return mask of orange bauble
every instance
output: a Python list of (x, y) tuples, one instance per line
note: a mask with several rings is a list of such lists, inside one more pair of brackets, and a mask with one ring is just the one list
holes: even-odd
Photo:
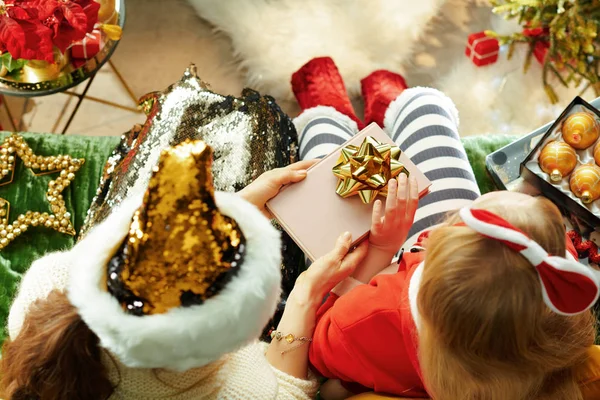
[(600, 166), (600, 142), (598, 142), (595, 147), (594, 150), (593, 156), (596, 163), (596, 164)]
[(577, 165), (577, 156), (575, 150), (565, 142), (552, 141), (543, 148), (538, 159), (540, 167), (544, 172), (550, 175), (550, 180), (555, 183), (560, 182), (562, 178), (570, 174)]
[(585, 203), (587, 204), (597, 200), (600, 196), (600, 167), (592, 164), (587, 164), (579, 167), (572, 173), (570, 180), (570, 185), (571, 191)]
[(586, 112), (578, 112), (568, 117), (564, 122), (562, 126), (562, 134), (564, 141), (573, 147), (581, 150), (589, 147), (596, 142), (600, 135), (600, 125), (594, 116)]

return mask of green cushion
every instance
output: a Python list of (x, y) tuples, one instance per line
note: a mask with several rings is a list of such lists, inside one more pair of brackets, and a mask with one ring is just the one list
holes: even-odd
[(467, 153), (469, 160), (474, 172), (477, 182), (482, 194), (495, 190), (496, 188), (486, 169), (485, 160), (486, 156), (496, 150), (505, 146), (518, 139), (518, 136), (506, 135), (487, 135), (485, 136), (475, 136), (463, 138), (462, 141)]
[[(68, 210), (72, 213), (76, 231), (82, 226), (88, 208), (95, 194), (105, 161), (119, 141), (120, 137), (88, 137), (25, 133), (23, 135), (35, 154), (47, 156), (61, 154), (67, 154), (87, 160), (73, 182), (63, 193)], [(11, 300), (14, 295), (20, 277), (34, 260), (49, 252), (67, 249), (74, 244), (75, 238), (62, 234), (50, 229), (36, 227), (29, 230), (0, 252), (0, 323), (4, 328)], [(11, 213), (13, 217), (28, 210), (39, 211), (50, 211), (45, 195), (48, 182), (54, 175), (35, 177), (29, 169), (24, 168), (21, 162), (17, 161), (15, 175), (13, 183), (0, 187), (0, 197), (8, 200), (11, 204)], [(493, 190), (493, 184), (485, 169), (485, 155), (511, 142), (515, 137), (503, 136), (466, 137), (463, 141), (482, 193)], [(1, 140), (11, 133), (0, 131)], [(0, 330), (0, 344), (4, 338), (4, 332)]]

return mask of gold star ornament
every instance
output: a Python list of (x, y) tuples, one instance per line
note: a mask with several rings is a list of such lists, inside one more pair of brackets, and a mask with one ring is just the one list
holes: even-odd
[(402, 172), (409, 176), (408, 171), (399, 160), (401, 150), (396, 146), (379, 142), (371, 136), (365, 138), (360, 146), (350, 145), (343, 148), (336, 164), (333, 168), (334, 175), (339, 178), (335, 193), (344, 198), (358, 194), (363, 203), (368, 204), (372, 203), (378, 195), (387, 196), (387, 185), (390, 180), (395, 178)]
[(71, 221), (71, 215), (66, 208), (62, 193), (70, 184), (75, 177), (75, 173), (80, 169), (85, 160), (74, 158), (68, 155), (49, 156), (47, 157), (35, 155), (21, 135), (13, 134), (5, 139), (0, 148), (0, 186), (8, 185), (13, 182), (15, 170), (16, 157), (21, 159), (25, 167), (31, 169), (34, 175), (38, 176), (55, 173), (61, 173), (57, 178), (49, 182), (46, 195), (51, 209), (51, 213), (46, 212), (28, 211), (24, 214), (19, 215), (13, 222), (9, 223), (10, 204), (6, 199), (0, 198), (0, 250), (4, 248), (20, 235), (28, 230), (30, 226), (41, 226), (53, 229), (59, 232), (74, 236), (76, 232)]

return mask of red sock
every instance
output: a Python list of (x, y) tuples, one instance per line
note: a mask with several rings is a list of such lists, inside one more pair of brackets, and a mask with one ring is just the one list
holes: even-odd
[(381, 127), (383, 127), (385, 114), (391, 102), (394, 100), (408, 87), (404, 79), (401, 75), (385, 70), (379, 70), (372, 73), (361, 81), (361, 87), (364, 103), (365, 124), (367, 125), (373, 122), (377, 123)]
[(363, 126), (362, 121), (356, 116), (347, 92), (342, 78), (336, 66), (331, 58), (327, 57), (320, 57), (311, 60), (292, 75), (291, 83), (293, 91), (302, 110), (318, 106), (329, 106), (334, 108), (339, 112), (349, 117), (353, 120), (357, 122), (360, 130)]

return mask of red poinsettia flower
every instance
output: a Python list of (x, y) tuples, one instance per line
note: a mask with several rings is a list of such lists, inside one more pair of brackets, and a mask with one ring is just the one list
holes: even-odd
[(44, 24), (52, 30), (52, 42), (63, 54), (69, 46), (74, 42), (79, 41), (85, 38), (86, 34), (92, 31), (97, 21), (100, 4), (93, 0), (27, 0), (28, 6), (33, 8), (38, 12), (38, 17)]
[(22, 7), (23, 2), (16, 0), (0, 0), (0, 51), (4, 52), (8, 51), (14, 59), (43, 60), (53, 62), (53, 48), (51, 40), (51, 33), (50, 29), (41, 24), (35, 11)]

